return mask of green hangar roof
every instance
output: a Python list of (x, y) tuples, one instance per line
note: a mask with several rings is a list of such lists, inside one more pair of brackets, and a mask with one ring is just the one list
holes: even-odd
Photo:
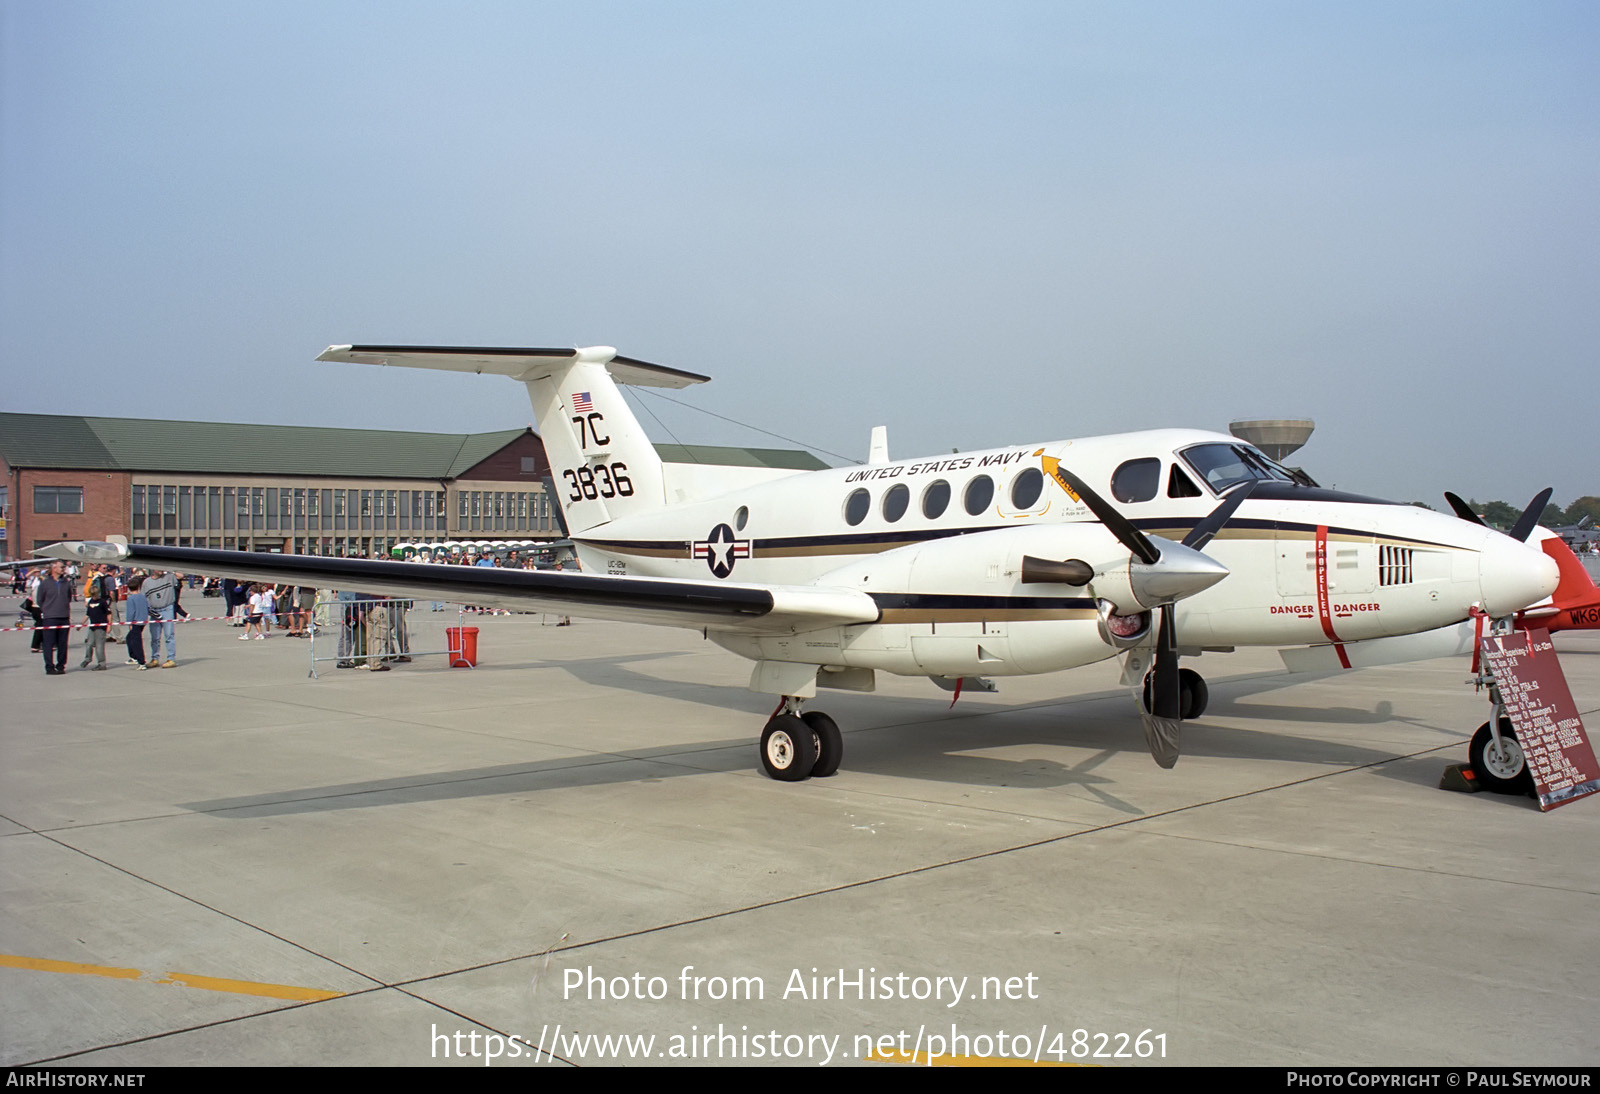
[[(360, 429), (135, 419), (0, 412), (0, 454), (11, 467), (91, 469), (208, 474), (279, 474), (410, 479), (454, 479), (529, 431), (521, 429), (469, 434), (427, 433)], [(810, 470), (828, 466), (809, 453), (794, 450), (656, 445), (664, 461)]]

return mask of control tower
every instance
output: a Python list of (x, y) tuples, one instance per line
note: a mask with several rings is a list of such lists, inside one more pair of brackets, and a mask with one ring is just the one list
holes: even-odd
[(1307, 419), (1260, 419), (1234, 421), (1228, 426), (1231, 434), (1255, 446), (1275, 461), (1281, 462), (1304, 445), (1311, 435), (1315, 427), (1314, 421)]

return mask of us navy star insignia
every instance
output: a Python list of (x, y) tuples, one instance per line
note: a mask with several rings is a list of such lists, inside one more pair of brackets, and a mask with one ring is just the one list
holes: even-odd
[(737, 559), (751, 557), (751, 541), (737, 539), (733, 530), (727, 523), (716, 525), (705, 540), (693, 541), (693, 557), (706, 559), (711, 573), (720, 580), (731, 574)]

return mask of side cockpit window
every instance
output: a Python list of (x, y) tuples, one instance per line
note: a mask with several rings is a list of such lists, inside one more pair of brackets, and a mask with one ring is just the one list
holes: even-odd
[(1124, 462), (1116, 469), (1111, 478), (1111, 493), (1118, 502), (1131, 503), (1149, 501), (1157, 495), (1160, 483), (1160, 460), (1155, 458), (1141, 458)]
[(1178, 464), (1174, 463), (1169, 476), (1167, 494), (1169, 498), (1203, 497), (1202, 491), (1182, 469)]

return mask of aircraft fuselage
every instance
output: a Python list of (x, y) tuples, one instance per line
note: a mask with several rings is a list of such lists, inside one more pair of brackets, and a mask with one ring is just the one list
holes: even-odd
[[(1066, 668), (1114, 656), (1122, 648), (1106, 632), (1106, 614), (1131, 616), (1147, 607), (1130, 584), (1128, 553), (1053, 471), (1069, 468), (1147, 533), (1177, 540), (1217, 506), (1222, 493), (1244, 477), (1255, 478), (1254, 492), (1203, 550), (1231, 572), (1226, 580), (1177, 603), (1177, 626), (1185, 649), (1341, 643), (1424, 631), (1462, 621), (1476, 605), (1499, 615), (1537, 598), (1544, 573), (1535, 551), (1496, 532), (1430, 510), (1301, 485), (1234, 437), (1202, 431), (1162, 430), (1020, 446), (788, 475), (711, 498), (611, 522), (574, 538), (586, 572), (853, 589), (871, 595), (881, 612), (878, 622), (786, 636), (721, 635), (717, 640), (749, 658), (941, 675), (1012, 675)], [(1085, 586), (1022, 581), (1023, 558), (1082, 559), (1095, 568)]]

